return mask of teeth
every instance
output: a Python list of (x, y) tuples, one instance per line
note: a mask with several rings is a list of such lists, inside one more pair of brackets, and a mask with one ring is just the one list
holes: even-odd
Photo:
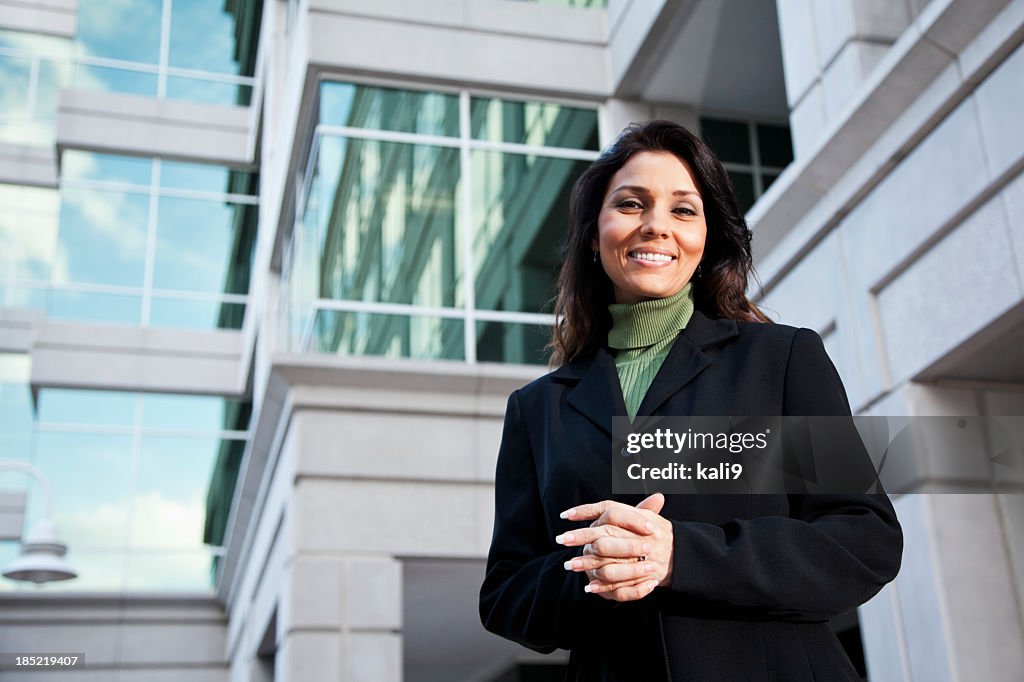
[(636, 258), (643, 260), (654, 262), (667, 262), (673, 260), (673, 257), (665, 254), (660, 254), (645, 252), (635, 252), (630, 255)]

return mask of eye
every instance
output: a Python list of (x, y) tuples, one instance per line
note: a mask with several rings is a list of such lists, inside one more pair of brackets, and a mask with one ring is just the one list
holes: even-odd
[(616, 205), (617, 208), (624, 209), (642, 209), (643, 207), (641, 203), (638, 200), (630, 198), (619, 201)]
[(697, 212), (692, 208), (688, 206), (681, 206), (674, 209), (673, 208), (673, 212), (679, 215), (690, 216), (696, 216)]

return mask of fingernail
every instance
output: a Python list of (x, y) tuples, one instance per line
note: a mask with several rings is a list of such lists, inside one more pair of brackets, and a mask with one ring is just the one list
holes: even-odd
[(584, 587), (584, 591), (588, 593), (592, 592), (592, 588), (589, 584)]
[(565, 562), (564, 561), (563, 568), (566, 570), (571, 570), (572, 568), (572, 561), (570, 560)]
[(565, 544), (573, 541), (573, 533), (565, 533), (560, 535), (555, 538), (556, 543), (561, 544)]
[(575, 508), (571, 508), (571, 509), (564, 511), (560, 514), (560, 518), (564, 519), (568, 519), (572, 518), (575, 514)]
[(647, 584), (649, 590), (653, 591), (657, 586), (658, 583), (655, 581), (649, 581)]

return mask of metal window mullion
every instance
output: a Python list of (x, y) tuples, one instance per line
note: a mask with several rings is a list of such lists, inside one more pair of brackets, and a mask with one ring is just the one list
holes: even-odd
[[(259, 197), (255, 195), (248, 195), (173, 188), (161, 188), (157, 187), (157, 195), (173, 198), (180, 198), (215, 201), (252, 205), (258, 205)], [(122, 192), (137, 194), (148, 194), (151, 190), (150, 186), (119, 181), (74, 178), (70, 179), (62, 179), (62, 186), (66, 188)]]
[(141, 326), (145, 327), (149, 326), (150, 322), (155, 261), (159, 195), (158, 189), (160, 184), (161, 168), (161, 160), (158, 156), (153, 161), (151, 176), (147, 230), (147, 237), (144, 273)]
[(555, 315), (542, 313), (531, 313), (515, 311), (496, 311), (478, 310), (474, 312), (477, 319), (487, 321), (513, 323), (521, 324), (548, 325), (554, 325), (556, 319)]
[(461, 256), (463, 272), (464, 302), (464, 356), (466, 363), (476, 364), (475, 292), (475, 275), (473, 249), (471, 149), (470, 145), (471, 131), (471, 99), (468, 91), (464, 90), (459, 92), (460, 168), (460, 188), (459, 207), (462, 242)]
[(26, 113), (26, 120), (30, 122), (34, 119), (36, 107), (36, 99), (38, 92), (38, 83), (40, 67), (40, 56), (34, 51), (32, 55), (30, 63), (29, 82), (27, 97), (28, 99)]
[(318, 124), (315, 132), (322, 136), (348, 137), (354, 139), (362, 139), (386, 142), (413, 144), (459, 148), (462, 144), (460, 139), (456, 138), (398, 131), (381, 130), (324, 124)]
[(439, 317), (453, 319), (463, 318), (465, 314), (464, 309), (401, 303), (317, 298), (313, 303), (313, 307), (318, 311), (323, 310), (346, 312), (361, 312), (375, 314), (409, 316), (413, 315)]
[(595, 151), (532, 145), (517, 143), (485, 141), (481, 140), (469, 140), (468, 144), (472, 150), (479, 150), (566, 159), (592, 161), (598, 158), (599, 153)]
[(162, 11), (160, 41), (159, 63), (157, 97), (159, 99), (166, 98), (167, 92), (167, 81), (169, 61), (169, 49), (170, 27), (172, 12), (172, 0), (163, 0)]
[(748, 139), (751, 150), (751, 157), (753, 169), (754, 199), (759, 198), (763, 192), (763, 184), (761, 174), (761, 167), (755, 121), (750, 120), (747, 122), (748, 130)]

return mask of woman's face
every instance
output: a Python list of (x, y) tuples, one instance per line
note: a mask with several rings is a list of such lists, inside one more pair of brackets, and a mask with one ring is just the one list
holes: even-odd
[(591, 247), (600, 252), (601, 264), (612, 281), (616, 303), (633, 303), (653, 298), (665, 298), (678, 293), (691, 278), (703, 254), (707, 231), (701, 197), (688, 164), (669, 152), (641, 152), (633, 155), (612, 177), (598, 217), (598, 234)]

